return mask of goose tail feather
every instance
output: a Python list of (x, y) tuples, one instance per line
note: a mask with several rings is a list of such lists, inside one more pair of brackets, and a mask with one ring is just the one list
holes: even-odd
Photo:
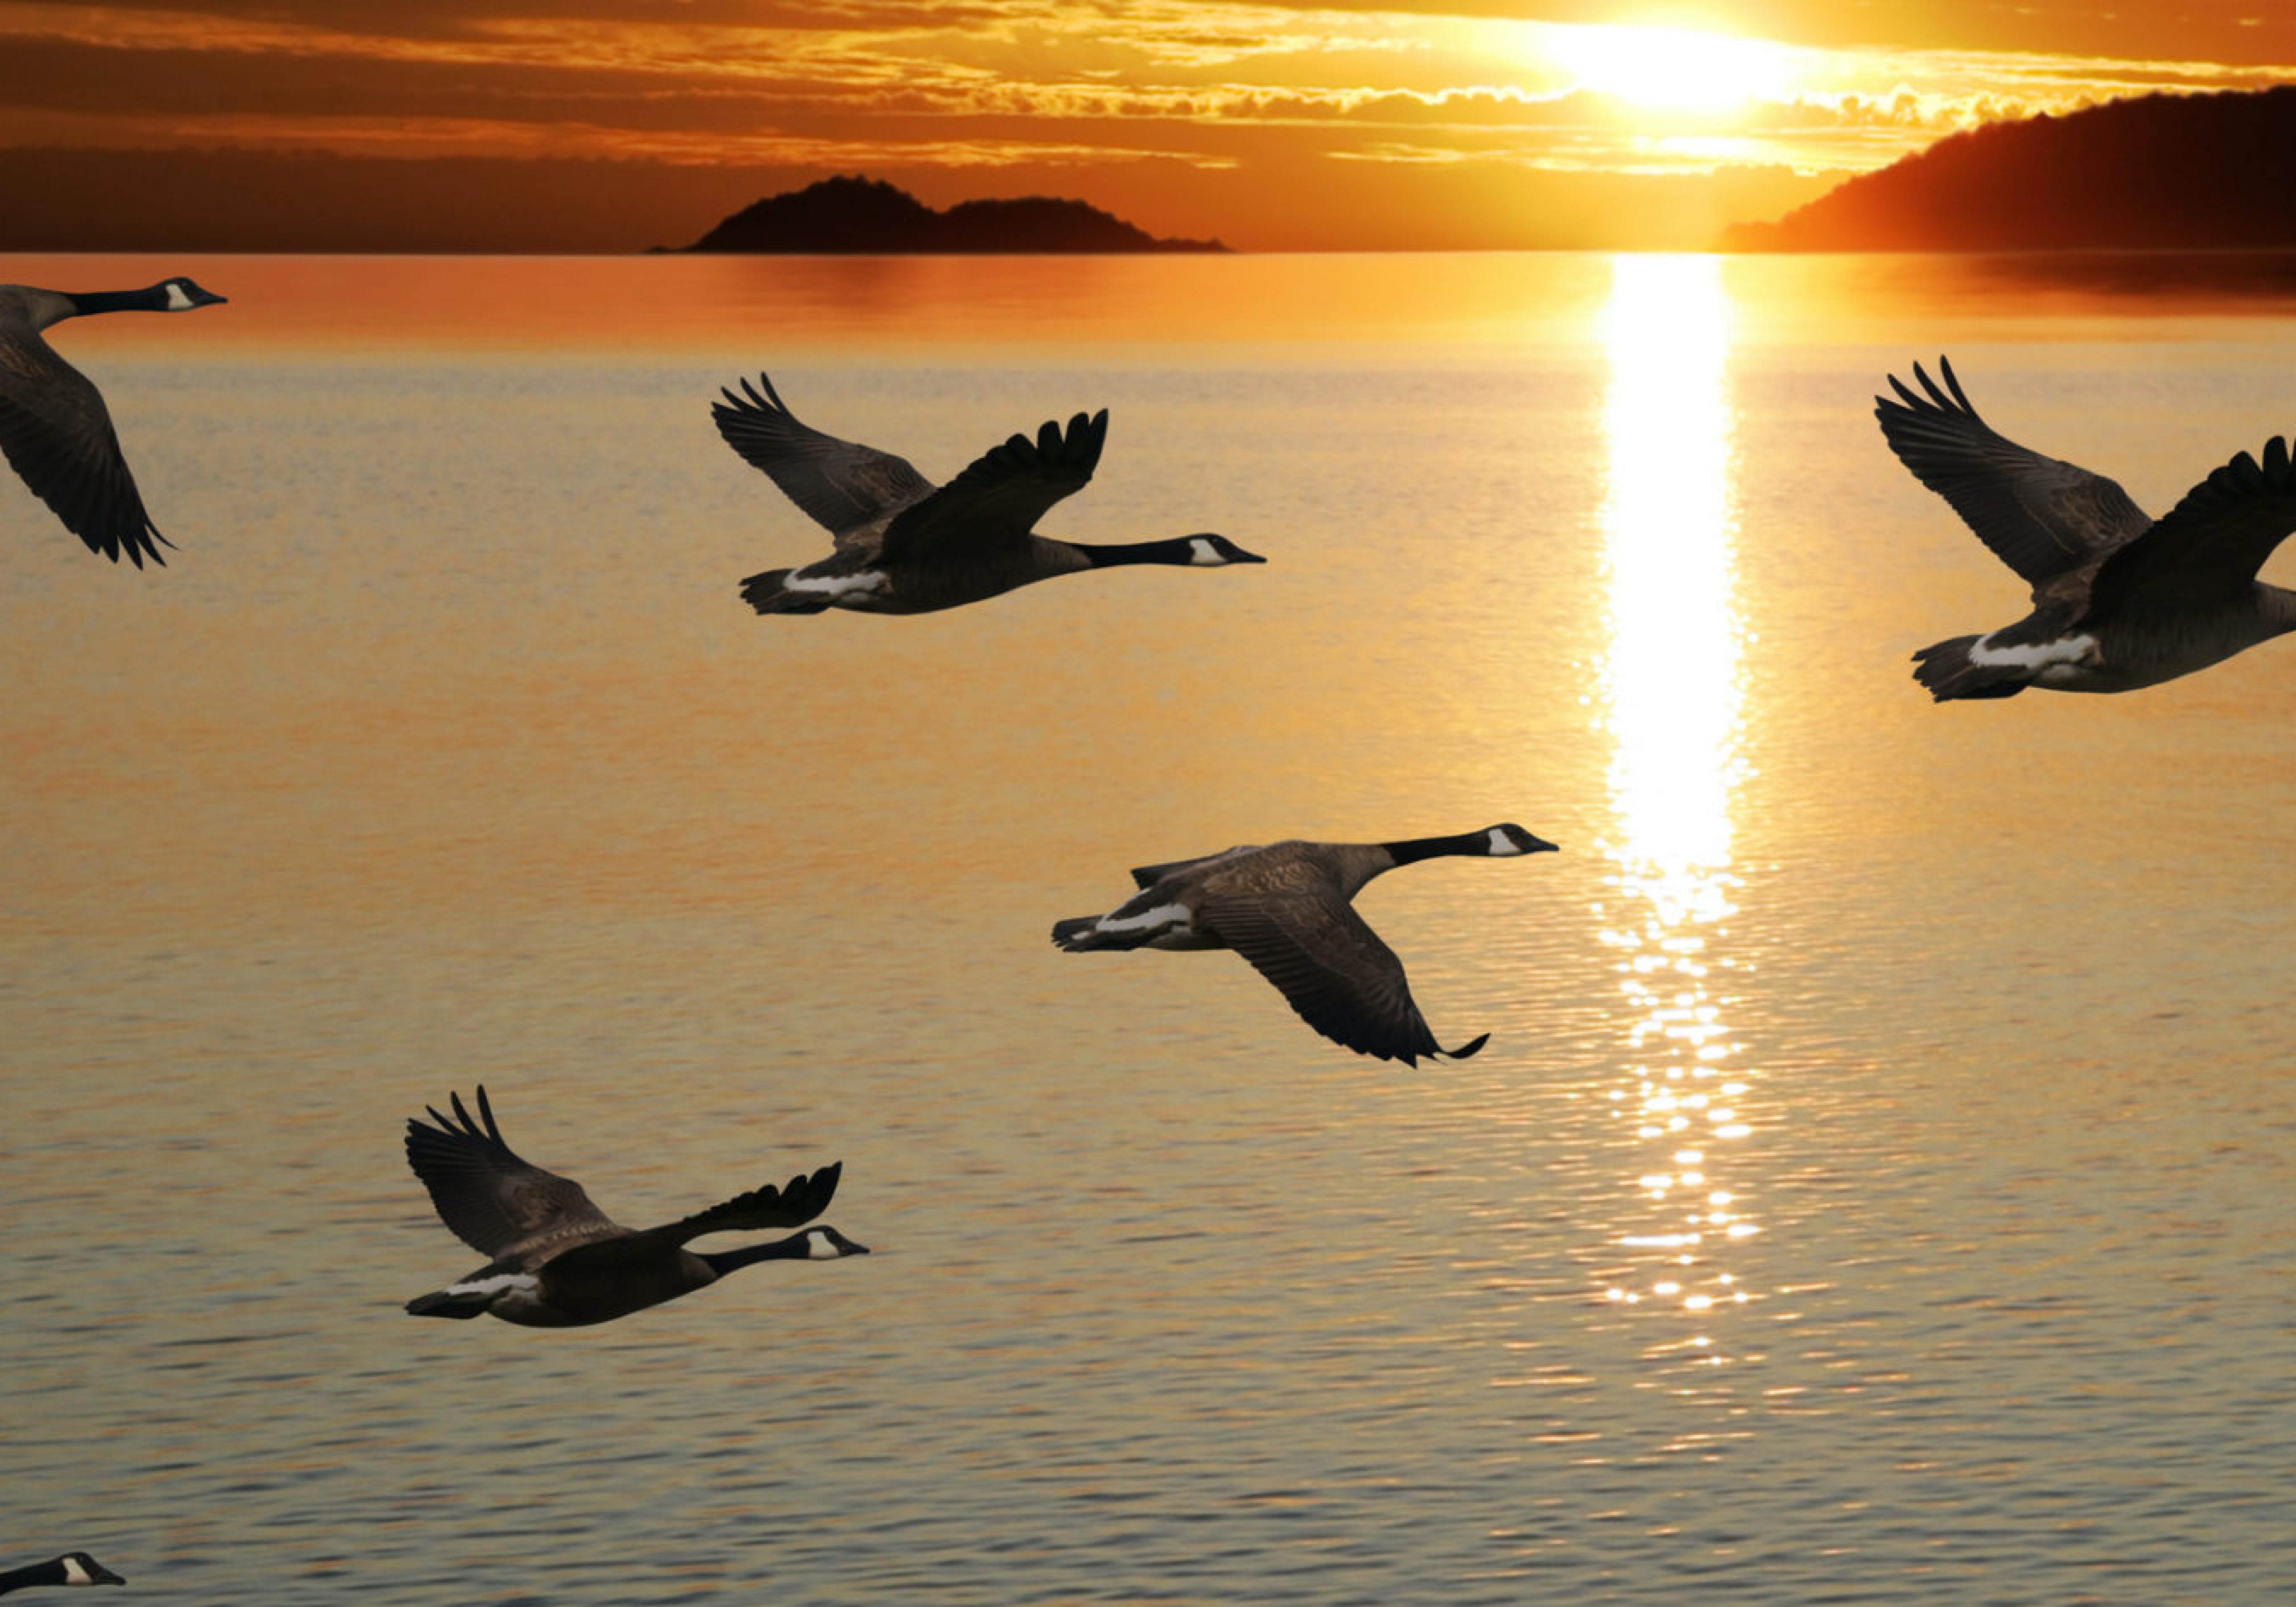
[(1973, 660), (1969, 649), (1981, 638), (1973, 634), (1935, 644), (1914, 653), (1915, 678), (1930, 692), (1934, 701), (1998, 699), (2014, 696), (2027, 685), (2013, 668), (1982, 665)]
[(741, 584), (741, 596), (759, 614), (812, 614), (825, 611), (831, 605), (825, 596), (789, 592), (783, 585), (790, 570), (783, 569), (761, 572), (744, 578)]
[(492, 1296), (482, 1293), (461, 1293), (442, 1290), (425, 1294), (407, 1302), (405, 1308), (409, 1315), (466, 1320), (486, 1314)]
[(1137, 947), (1136, 943), (1126, 941), (1127, 937), (1136, 934), (1111, 934), (1099, 930), (1102, 916), (1085, 916), (1057, 921), (1052, 930), (1052, 941), (1067, 953)]

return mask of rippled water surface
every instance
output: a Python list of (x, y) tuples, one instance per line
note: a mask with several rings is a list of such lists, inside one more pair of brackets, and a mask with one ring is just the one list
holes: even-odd
[[(186, 266), (233, 302), (187, 319), (96, 319), (53, 336), (102, 386), (172, 555), (160, 573), (113, 570), (0, 482), (7, 697), (0, 705), (1, 1208), (10, 1226), (3, 1561), (85, 1546), (144, 1590), (207, 1602), (536, 1603), (2267, 1603), (2296, 1592), (2286, 1230), (2296, 1141), (2286, 1013), (2296, 877), (2296, 649), (2281, 643), (2144, 693), (1932, 707), (1906, 674), (1912, 648), (2021, 614), (2021, 586), (1888, 456), (1870, 414), (1883, 373), (1946, 349), (1980, 409), (2013, 438), (2113, 474), (2155, 512), (2230, 454), (2296, 425), (2296, 304), (2284, 276), (1853, 258), (1783, 262), (1567, 257), (954, 262), (12, 258), (0, 277), (95, 289)], [(947, 475), (1011, 430), (1106, 406), (1108, 456), (1047, 529), (1097, 541), (1215, 529), (1272, 560), (1265, 568), (1084, 576), (938, 617), (755, 619), (739, 578), (825, 551), (825, 538), (714, 436), (715, 388), (764, 367), (802, 417)], [(767, 1267), (606, 1328), (562, 1332), (409, 1320), (400, 1303), (470, 1269), (400, 1157), (404, 1119), (483, 1081), (512, 1143), (640, 1226), (841, 1157), (833, 1223), (878, 1254)], [(1480, 1057), (1406, 1070), (1317, 1039), (1233, 955), (1056, 954), (1049, 923), (1117, 903), (1131, 865), (1288, 835), (1365, 840), (1460, 831), (1510, 818), (1564, 844), (1559, 856), (1414, 865), (1362, 896), (1443, 1041), (1494, 1034)]]

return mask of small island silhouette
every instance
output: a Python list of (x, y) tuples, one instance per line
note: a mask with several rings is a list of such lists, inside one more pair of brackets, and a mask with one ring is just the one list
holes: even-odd
[(1218, 242), (1158, 238), (1082, 201), (1044, 197), (965, 201), (939, 211), (891, 184), (857, 175), (827, 178), (797, 191), (765, 198), (723, 220), (685, 250), (792, 254), (1220, 252), (1228, 249)]
[(1954, 135), (1888, 168), (1855, 178), (1773, 223), (1734, 225), (1726, 232), (1722, 249), (1746, 251), (2166, 250), (2285, 249), (2296, 246), (2296, 209), (2284, 203), (2286, 158), (2296, 147), (2296, 85), (2259, 91), (2148, 95), (2107, 102), (2064, 115), (1994, 124)]

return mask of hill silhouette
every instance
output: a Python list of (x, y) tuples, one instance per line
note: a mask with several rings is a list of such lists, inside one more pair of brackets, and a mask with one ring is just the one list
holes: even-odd
[(2296, 247), (2296, 209), (2284, 202), (2286, 155), (2296, 147), (2296, 85), (2262, 90), (2190, 95), (2152, 94), (1959, 133), (1881, 170), (1853, 179), (1774, 223), (1733, 225), (1722, 243), (1731, 250), (2041, 250), (2095, 248), (2166, 250)]
[(826, 254), (852, 253), (1081, 253), (1225, 251), (1220, 242), (1160, 239), (1081, 201), (1042, 197), (968, 201), (939, 211), (891, 184), (857, 175), (824, 179), (801, 190), (765, 198), (726, 218), (685, 250), (692, 251)]

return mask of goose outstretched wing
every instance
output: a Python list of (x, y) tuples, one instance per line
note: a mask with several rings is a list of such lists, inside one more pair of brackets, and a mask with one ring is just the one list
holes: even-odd
[(1926, 396), (1918, 396), (1893, 375), (1889, 381), (1900, 401), (1876, 398), (1876, 416), (1892, 452), (1922, 483), (1948, 500), (1987, 546), (2038, 591), (2053, 578), (2083, 568), (2138, 536), (2152, 522), (2116, 482), (2073, 464), (2038, 454), (2003, 437), (1982, 421), (1962, 391), (1948, 362), (1940, 357), (1944, 389), (1916, 363), (1914, 372)]
[(89, 548), (117, 562), (123, 553), (139, 569), (146, 557), (161, 565), (159, 545), (168, 545), (150, 519), (121, 450), (106, 405), (94, 384), (56, 354), (36, 334), (0, 336), (0, 452), (29, 489)]
[(431, 1124), (409, 1119), (405, 1147), (409, 1165), (424, 1184), (443, 1222), (471, 1247), (490, 1257), (537, 1265), (567, 1247), (627, 1233), (597, 1209), (578, 1184), (522, 1160), (502, 1140), (483, 1086), (476, 1090), (480, 1115), (475, 1121), (456, 1093), (451, 1096), (451, 1117), (429, 1107)]
[(808, 1175), (800, 1173), (778, 1188), (768, 1184), (676, 1222), (628, 1235), (627, 1244), (635, 1251), (683, 1244), (703, 1234), (731, 1231), (751, 1231), (801, 1226), (819, 1216), (830, 1205), (841, 1175), (841, 1162), (834, 1162)]
[(1167, 876), (1177, 873), (1210, 865), (1218, 861), (1258, 851), (1256, 845), (1240, 845), (1213, 854), (1166, 863), (1133, 867), (1129, 873), (1137, 889), (1144, 891), (1154, 886)]
[(712, 405), (712, 414), (721, 436), (747, 463), (767, 473), (798, 507), (840, 539), (866, 529), (889, 515), (931, 495), (936, 487), (903, 457), (826, 434), (798, 421), (776, 393), (767, 375), (759, 374), (760, 390), (742, 380), (742, 397), (722, 389), (723, 401)]
[(947, 484), (898, 514), (886, 529), (882, 555), (889, 562), (945, 560), (1027, 540), (1037, 521), (1058, 502), (1088, 484), (1104, 446), (1108, 418), (1105, 409), (1094, 415), (1074, 414), (1064, 431), (1057, 422), (1046, 421), (1034, 440), (1017, 433), (976, 459)]
[(2177, 611), (2226, 601), (2245, 591), (2273, 551), (2296, 529), (2296, 471), (2286, 439), (2276, 437), (2266, 444), (2259, 461), (2243, 451), (2195, 486), (2151, 529), (2112, 555), (2097, 574), (2094, 588), (2097, 603), (2126, 612)]
[(1238, 898), (1208, 897), (1197, 908), (1197, 925), (1234, 948), (1282, 993), (1293, 1010), (1318, 1033), (1357, 1053), (1415, 1064), (1418, 1056), (1443, 1054), (1461, 1059), (1482, 1047), (1483, 1037), (1447, 1052), (1438, 1044), (1413, 998), (1399, 959), (1344, 898), (1327, 893), (1296, 891)]

